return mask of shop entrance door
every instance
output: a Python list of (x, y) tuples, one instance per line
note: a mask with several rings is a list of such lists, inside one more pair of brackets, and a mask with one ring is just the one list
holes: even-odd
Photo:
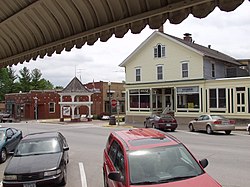
[(172, 111), (173, 110), (172, 97), (171, 95), (165, 95), (165, 110), (167, 107), (167, 110)]

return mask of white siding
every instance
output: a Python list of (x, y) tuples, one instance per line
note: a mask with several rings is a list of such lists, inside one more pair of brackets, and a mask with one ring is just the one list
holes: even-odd
[[(135, 83), (135, 67), (141, 67), (142, 71), (141, 70), (142, 76), (142, 82), (153, 82), (157, 81), (156, 72), (156, 65), (162, 64), (164, 68), (163, 73), (164, 71), (163, 81), (182, 80), (181, 62), (185, 61), (189, 61), (189, 77), (184, 79), (196, 79), (203, 78), (203, 56), (188, 48), (178, 43), (161, 36), (162, 35), (156, 35), (152, 38), (147, 43), (134, 54), (128, 63), (126, 63), (126, 83)], [(159, 43), (165, 45), (166, 51), (166, 57), (162, 58), (154, 58), (154, 47)]]

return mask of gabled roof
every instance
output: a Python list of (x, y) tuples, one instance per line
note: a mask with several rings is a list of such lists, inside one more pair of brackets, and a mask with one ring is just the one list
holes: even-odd
[(238, 65), (241, 65), (237, 60), (232, 57), (229, 56), (216, 50), (210, 49), (212, 48), (205, 47), (201, 45), (181, 39), (177, 37), (167, 34), (161, 32), (155, 31), (130, 54), (119, 66), (124, 67), (137, 52), (139, 52), (140, 49), (147, 45), (147, 44), (150, 40), (158, 35), (162, 35), (161, 36), (166, 38), (183, 46), (203, 56), (205, 56), (220, 60), (230, 63)]
[(164, 34), (184, 44), (185, 45), (190, 47), (202, 53), (203, 53), (204, 56), (206, 56), (217, 59), (234, 64), (239, 65), (241, 65), (237, 60), (232, 57), (220, 52), (216, 50), (210, 49), (212, 48), (207, 47), (191, 42), (181, 39), (177, 37), (166, 34)]
[(77, 77), (74, 77), (68, 85), (63, 89), (61, 93), (93, 93), (87, 89), (80, 81)]

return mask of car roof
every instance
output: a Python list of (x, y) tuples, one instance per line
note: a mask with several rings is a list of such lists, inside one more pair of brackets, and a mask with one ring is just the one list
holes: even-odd
[(137, 150), (145, 148), (150, 148), (154, 147), (172, 145), (176, 145), (181, 143), (178, 139), (171, 135), (167, 133), (163, 132), (159, 130), (148, 128), (133, 128), (133, 129), (118, 131), (113, 132), (113, 136), (117, 137), (127, 150)]
[(27, 135), (22, 139), (25, 140), (34, 139), (47, 138), (53, 138), (58, 137), (59, 133), (60, 132), (39, 132), (37, 133), (31, 133)]

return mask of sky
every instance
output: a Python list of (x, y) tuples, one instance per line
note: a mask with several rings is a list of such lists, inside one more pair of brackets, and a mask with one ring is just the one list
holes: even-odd
[[(120, 82), (125, 81), (125, 77), (124, 68), (118, 66), (135, 50), (135, 49), (155, 31), (151, 29), (147, 26), (140, 34), (133, 34), (129, 32), (122, 38), (111, 37), (107, 42), (100, 42), (99, 40), (92, 46), (85, 45), (80, 49), (73, 48), (70, 52), (63, 51), (61, 54), (54, 54), (50, 57), (39, 58), (35, 61), (26, 62), (12, 67), (18, 75), (21, 68), (26, 67), (31, 71), (36, 68), (40, 70), (42, 74), (42, 78), (49, 80), (54, 86), (61, 86), (65, 87), (76, 75), (83, 84), (94, 81), (96, 82), (101, 81)], [(178, 25), (170, 24), (168, 20), (164, 24), (164, 32), (177, 37), (182, 38), (184, 33), (190, 33), (195, 43), (205, 46), (211, 45), (211, 48), (226, 54), (236, 59), (250, 59), (250, 2), (245, 0), (244, 3), (235, 10), (231, 12), (223, 12), (217, 8), (204, 19), (195, 18), (191, 15)]]

